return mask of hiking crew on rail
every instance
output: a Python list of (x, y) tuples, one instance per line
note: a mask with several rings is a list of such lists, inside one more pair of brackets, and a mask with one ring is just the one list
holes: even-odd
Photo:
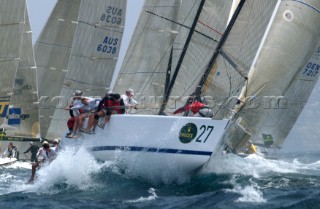
[[(125, 112), (125, 105), (123, 100), (120, 96), (119, 94), (107, 94), (100, 102), (97, 109), (96, 113), (94, 113), (89, 116), (89, 120), (87, 126), (87, 128), (83, 131), (87, 133), (94, 133), (95, 129), (97, 125), (101, 128), (103, 129), (108, 121), (110, 120), (111, 114), (124, 114)], [(98, 124), (100, 117), (105, 117), (102, 123), (98, 125)]]

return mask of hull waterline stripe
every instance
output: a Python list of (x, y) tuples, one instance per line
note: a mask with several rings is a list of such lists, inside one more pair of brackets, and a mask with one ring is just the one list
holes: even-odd
[(161, 153), (178, 154), (196, 155), (211, 156), (213, 152), (203, 151), (183, 150), (179, 149), (170, 149), (164, 148), (160, 149), (156, 148), (140, 147), (132, 146), (100, 146), (98, 147), (93, 147), (89, 150), (94, 151), (110, 151), (117, 150), (128, 151), (147, 152)]

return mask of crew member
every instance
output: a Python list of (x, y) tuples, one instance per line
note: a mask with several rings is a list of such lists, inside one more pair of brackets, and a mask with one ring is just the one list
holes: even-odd
[(252, 142), (250, 139), (247, 143), (246, 148), (246, 154), (256, 154), (256, 147)]
[(42, 145), (42, 148), (40, 148), (37, 154), (37, 158), (36, 162), (32, 164), (32, 173), (31, 177), (29, 181), (29, 183), (33, 182), (35, 177), (36, 171), (36, 170), (41, 164), (46, 163), (50, 163), (55, 159), (57, 155), (54, 149), (50, 147), (50, 144), (46, 141), (44, 141)]

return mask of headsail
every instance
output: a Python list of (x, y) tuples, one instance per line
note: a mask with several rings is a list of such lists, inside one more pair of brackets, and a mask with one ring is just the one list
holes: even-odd
[(136, 97), (139, 101), (141, 105), (145, 105), (145, 108), (141, 106), (142, 111), (139, 111), (139, 114), (157, 114), (157, 108), (156, 104), (158, 97), (163, 95), (164, 86), (171, 48), (172, 48), (173, 41), (178, 31), (178, 26), (174, 23), (161, 18), (160, 15), (174, 21), (178, 21), (179, 17), (179, 12), (181, 4), (180, 0), (153, 0), (145, 2), (125, 57), (123, 62), (116, 82), (113, 91), (122, 94), (129, 88), (133, 88), (137, 92)]
[(125, 22), (126, 4), (126, 0), (82, 0), (80, 6), (76, 24), (76, 29), (74, 35), (65, 78), (60, 80), (59, 84), (62, 88), (59, 93), (62, 103), (56, 106), (46, 137), (48, 138), (59, 137), (64, 133), (60, 130), (65, 130), (68, 117), (63, 107), (67, 106), (69, 100), (75, 90), (79, 89), (83, 91), (84, 95), (93, 96), (103, 96), (108, 92), (115, 68), (120, 48)]
[(59, 0), (49, 18), (40, 36), (35, 45), (35, 57), (37, 65), (37, 75), (39, 90), (39, 96), (40, 120), (41, 128), (40, 132), (42, 137), (45, 137), (57, 104), (59, 101), (59, 97), (64, 81), (65, 76), (68, 66), (74, 35), (76, 29), (80, 4), (81, 0)]
[(242, 129), (248, 132), (250, 138), (254, 143), (263, 145), (269, 147), (280, 148), (295, 123), (310, 95), (318, 78), (319, 65), (320, 11), (320, 1), (307, 0), (303, 2), (297, 1), (282, 1), (280, 5), (265, 41), (258, 56), (255, 64), (249, 73), (247, 85), (243, 88), (240, 100), (244, 102), (235, 109), (239, 113), (227, 131), (229, 136), (225, 138), (228, 145), (237, 151), (245, 141), (245, 138), (241, 139), (236, 132)]
[(0, 127), (2, 126), (7, 115), (10, 99), (12, 94), (14, 81), (20, 57), (20, 53), (21, 43), (24, 26), (25, 10), (26, 4), (25, 0), (2, 0), (0, 3), (0, 70), (1, 74), (0, 79)]
[(39, 115), (37, 87), (36, 76), (36, 69), (33, 50), (32, 39), (32, 33), (28, 15), (27, 7), (26, 6), (25, 17), (24, 32), (23, 32), (21, 48), (20, 53), (20, 58), (18, 68), (15, 78), (13, 92), (10, 102), (9, 112), (7, 116), (6, 124), (11, 127), (6, 130), (7, 136), (37, 137), (39, 137)]

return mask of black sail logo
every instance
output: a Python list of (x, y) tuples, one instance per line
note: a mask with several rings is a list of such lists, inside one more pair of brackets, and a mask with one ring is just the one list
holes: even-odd
[(187, 124), (181, 128), (179, 135), (179, 138), (182, 143), (189, 143), (196, 137), (197, 133), (197, 127), (196, 125), (192, 123), (189, 123)]

